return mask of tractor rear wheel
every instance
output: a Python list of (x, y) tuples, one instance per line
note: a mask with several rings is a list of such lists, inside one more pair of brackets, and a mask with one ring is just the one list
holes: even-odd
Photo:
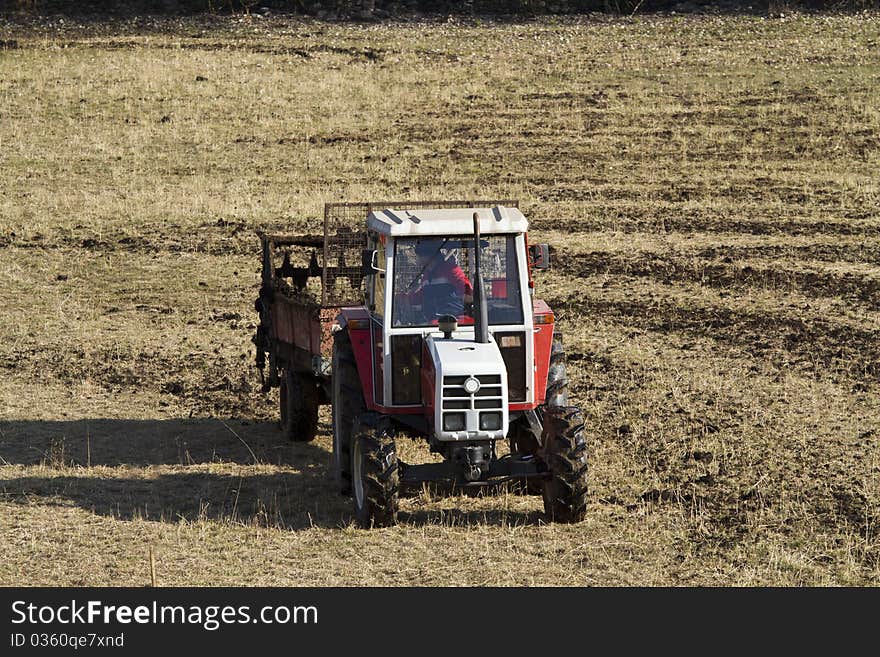
[(578, 407), (548, 407), (544, 414), (544, 443), (541, 455), (549, 470), (549, 477), (544, 480), (543, 497), (545, 512), (549, 519), (556, 522), (571, 523), (580, 522), (586, 515), (588, 473), (587, 452), (583, 415)]
[(361, 415), (352, 442), (352, 483), (356, 521), (360, 527), (366, 528), (391, 526), (396, 524), (399, 499), (399, 467), (395, 443), (389, 419), (376, 413), (369, 412)]
[(281, 381), (279, 400), (280, 400), (281, 429), (286, 438), (295, 442), (306, 442), (314, 440), (317, 434), (319, 401), (317, 385), (311, 377), (295, 371), (289, 366), (284, 368), (284, 375)]
[(331, 389), (333, 448), (333, 466), (336, 483), (341, 494), (350, 495), (352, 491), (351, 484), (352, 479), (351, 466), (351, 444), (355, 421), (365, 409), (364, 397), (349, 333), (345, 328), (335, 333), (332, 356), (332, 384)]

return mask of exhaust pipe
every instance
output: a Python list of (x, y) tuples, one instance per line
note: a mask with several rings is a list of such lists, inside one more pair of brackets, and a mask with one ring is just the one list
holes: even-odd
[(474, 234), (474, 251), (475, 255), (474, 260), (475, 264), (474, 281), (474, 297), (473, 301), (474, 305), (475, 325), (475, 342), (480, 343), (489, 343), (488, 319), (484, 288), (480, 264), (481, 257), (480, 248), (480, 234), (478, 213), (474, 212), (473, 216)]

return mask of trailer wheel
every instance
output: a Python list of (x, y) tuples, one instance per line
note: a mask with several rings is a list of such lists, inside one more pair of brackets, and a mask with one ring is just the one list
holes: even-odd
[(310, 377), (294, 371), (289, 367), (285, 367), (284, 377), (281, 382), (279, 399), (282, 433), (290, 440), (296, 442), (306, 442), (314, 440), (317, 434), (319, 403), (317, 385)]
[(341, 494), (350, 495), (352, 491), (351, 484), (352, 477), (351, 466), (351, 442), (355, 421), (365, 409), (363, 393), (349, 333), (343, 329), (334, 334), (334, 341), (332, 359), (332, 380), (331, 393), (333, 444), (333, 465), (336, 482)]
[(567, 523), (579, 522), (585, 518), (586, 512), (588, 474), (587, 447), (584, 432), (584, 420), (581, 411), (576, 407), (548, 407), (544, 414), (544, 443), (541, 455), (549, 470), (549, 477), (544, 481), (543, 496), (545, 512), (548, 518), (553, 521)]
[(392, 434), (390, 420), (376, 413), (368, 412), (360, 416), (352, 444), (352, 483), (356, 521), (360, 527), (367, 528), (393, 526), (397, 521), (399, 494), (399, 468), (394, 438)]

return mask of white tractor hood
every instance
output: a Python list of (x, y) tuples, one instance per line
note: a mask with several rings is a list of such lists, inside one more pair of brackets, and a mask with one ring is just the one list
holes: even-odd
[(429, 348), (436, 357), (435, 363), (442, 365), (444, 375), (496, 374), (500, 372), (506, 377), (506, 371), (502, 357), (493, 339), (487, 343), (477, 343), (473, 341), (472, 334), (450, 339), (445, 339), (436, 334), (431, 336), (429, 343)]
[[(488, 343), (477, 343), (468, 335), (446, 339), (434, 334), (427, 339), (427, 346), (436, 370), (434, 407), (435, 411), (435, 434), (440, 441), (451, 441), (481, 439), (500, 440), (506, 436), (509, 422), (507, 391), (507, 371), (499, 350), (492, 337)], [(444, 414), (464, 415), (464, 426), (454, 430), (444, 428)], [(500, 422), (491, 428), (481, 426), (482, 414), (493, 414), (499, 416)], [(469, 390), (468, 386), (475, 386), (476, 390)]]

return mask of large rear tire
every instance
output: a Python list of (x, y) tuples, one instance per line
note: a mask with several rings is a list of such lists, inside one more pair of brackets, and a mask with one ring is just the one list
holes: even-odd
[(317, 436), (319, 400), (317, 385), (313, 379), (307, 375), (295, 371), (289, 366), (284, 368), (284, 375), (281, 382), (279, 398), (280, 403), (281, 429), (286, 438), (295, 442), (310, 442)]
[(545, 513), (551, 521), (566, 523), (574, 523), (582, 521), (586, 517), (588, 473), (587, 446), (585, 437), (583, 415), (578, 407), (547, 407), (544, 416), (544, 445), (542, 451), (542, 457), (549, 469), (550, 474), (544, 482), (543, 495)]
[(352, 482), (355, 516), (358, 525), (363, 528), (386, 527), (396, 525), (399, 500), (399, 467), (395, 443), (389, 418), (368, 411), (360, 416), (352, 444)]
[(351, 450), (352, 435), (355, 422), (365, 409), (364, 397), (349, 333), (343, 328), (334, 334), (331, 389), (333, 448), (333, 467), (336, 484), (341, 494), (350, 495), (352, 491)]

